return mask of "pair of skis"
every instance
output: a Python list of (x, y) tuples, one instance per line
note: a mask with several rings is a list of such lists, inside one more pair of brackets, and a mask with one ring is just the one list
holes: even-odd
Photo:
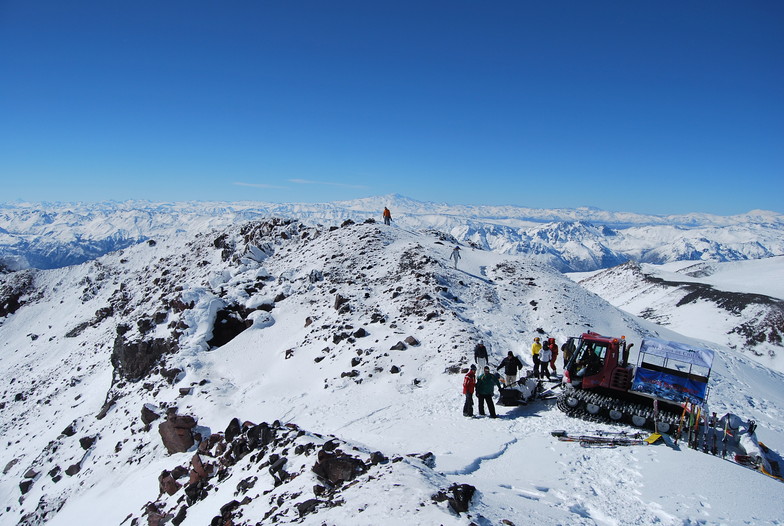
[(557, 437), (559, 441), (570, 442), (578, 442), (581, 447), (596, 447), (613, 448), (621, 446), (648, 445), (646, 441), (641, 439), (641, 435), (636, 433), (632, 435), (628, 435), (624, 432), (616, 433), (596, 431), (600, 435), (588, 435), (572, 436), (568, 435), (566, 431), (558, 430), (550, 434)]

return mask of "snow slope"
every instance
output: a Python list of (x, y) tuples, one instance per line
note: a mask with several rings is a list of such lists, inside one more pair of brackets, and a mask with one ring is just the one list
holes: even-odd
[[(516, 408), (498, 407), (500, 419), (462, 417), (462, 374), (476, 342), (484, 340), (495, 364), (511, 349), (530, 365), (528, 347), (534, 336), (547, 334), (559, 341), (588, 329), (637, 341), (647, 334), (685, 341), (672, 331), (626, 314), (536, 259), (464, 247), (458, 269), (447, 260), (454, 244), (448, 235), (349, 221), (331, 228), (279, 220), (266, 220), (198, 234), (161, 237), (72, 267), (0, 275), (5, 318), (0, 319), (0, 371), (5, 387), (0, 403), (0, 436), (7, 445), (0, 454), (2, 466), (0, 524), (76, 524), (96, 515), (106, 524), (152, 521), (160, 514), (186, 512), (180, 524), (206, 524), (223, 513), (236, 524), (539, 524), (781, 524), (781, 482), (704, 453), (662, 445), (611, 449), (585, 449), (550, 437), (553, 428), (577, 434), (612, 428), (567, 418), (549, 399)], [(157, 429), (160, 419), (145, 427), (139, 416), (144, 408), (196, 417), (203, 438), (230, 429), (232, 420), (271, 423), (279, 439), (267, 452), (244, 456), (220, 469), (193, 503), (186, 496), (187, 485), (170, 495), (159, 490), (159, 475), (190, 463), (197, 446), (184, 453), (167, 453)], [(720, 352), (711, 382), (711, 410), (735, 413), (759, 422), (758, 436), (775, 451), (784, 451), (784, 377), (732, 350), (709, 343)], [(313, 492), (319, 482), (310, 468), (332, 436), (352, 455), (368, 462), (368, 471), (327, 498)], [(165, 341), (163, 354), (136, 378), (119, 356), (135, 342)], [(456, 514), (434, 496), (453, 484), (470, 484), (477, 489), (467, 513)], [(292, 477), (276, 486), (269, 461), (273, 453), (287, 458)], [(377, 450), (390, 460), (371, 465), (371, 453)], [(22, 495), (19, 482), (33, 481)]]
[(727, 346), (745, 353), (761, 363), (778, 371), (784, 371), (784, 354), (781, 349), (784, 336), (784, 257), (776, 257), (758, 260), (731, 262), (681, 262), (659, 265), (629, 263), (599, 272), (583, 274), (579, 273), (569, 275), (588, 289), (598, 294), (614, 305), (632, 314), (649, 319), (685, 335)]

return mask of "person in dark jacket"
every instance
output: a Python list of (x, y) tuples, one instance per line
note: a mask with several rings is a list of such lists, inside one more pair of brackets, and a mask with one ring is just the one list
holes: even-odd
[(484, 405), (487, 404), (489, 414), (491, 418), (496, 418), (496, 414), (494, 404), (492, 400), (494, 392), (494, 386), (496, 386), (500, 389), (501, 385), (496, 375), (492, 374), (488, 366), (486, 366), (482, 375), (477, 379), (476, 386), (476, 392), (479, 403), (478, 401), (479, 414), (484, 416)]
[(507, 357), (504, 358), (498, 366), (496, 370), (500, 370), (503, 366), (506, 379), (506, 383), (507, 387), (510, 386), (517, 381), (517, 371), (523, 368), (522, 362), (514, 355), (512, 351), (509, 351)]
[(488, 363), (488, 352), (486, 347), (483, 342), (480, 341), (474, 349), (474, 359), (477, 366), (479, 370), (484, 370), (484, 368)]
[(465, 396), (465, 401), (463, 409), (463, 415), (467, 417), (473, 417), (473, 399), (476, 383), (476, 365), (472, 364), (467, 374), (465, 375), (463, 385), (463, 393)]

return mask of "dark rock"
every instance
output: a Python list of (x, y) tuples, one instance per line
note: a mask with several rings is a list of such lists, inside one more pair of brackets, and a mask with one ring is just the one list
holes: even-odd
[(389, 459), (384, 454), (379, 451), (371, 453), (370, 460), (373, 465), (389, 463)]
[(84, 437), (80, 438), (79, 443), (80, 441), (80, 446), (85, 450), (89, 450), (94, 444), (96, 441), (98, 437), (96, 436), (87, 436), (89, 437)]
[(37, 477), (39, 473), (39, 472), (32, 468), (31, 468), (27, 470), (23, 476), (26, 479), (33, 479)]
[(304, 327), (306, 327), (310, 326), (313, 322), (313, 321), (312, 317), (309, 316), (307, 317), (306, 318)]
[(110, 409), (114, 406), (116, 402), (116, 398), (111, 398), (106, 401), (96, 416), (96, 419), (101, 420), (107, 415)]
[(182, 506), (179, 510), (178, 512), (172, 520), (172, 524), (175, 526), (179, 526), (185, 519), (187, 514), (187, 506)]
[(159, 425), (159, 432), (165, 447), (170, 454), (188, 451), (195, 444), (191, 431), (192, 428), (196, 426), (196, 421), (192, 416), (171, 414), (173, 415), (167, 415), (167, 420)]
[(71, 476), (75, 475), (76, 474), (80, 471), (81, 467), (79, 463), (77, 463), (68, 467), (65, 471), (66, 475)]
[(345, 455), (323, 454), (313, 467), (312, 471), (318, 476), (334, 485), (342, 482), (346, 482), (352, 480), (358, 475), (366, 472), (367, 468), (361, 460)]
[(399, 373), (400, 372), (400, 368), (398, 366), (394, 365), (390, 368), (390, 373), (395, 374)]
[(175, 494), (182, 486), (179, 482), (177, 482), (171, 472), (165, 469), (158, 477), (159, 483), (159, 493), (165, 493), (170, 496)]
[(273, 300), (276, 303), (285, 300), (287, 296), (285, 294), (281, 293), (278, 293)]
[(15, 458), (13, 459), (7, 463), (3, 470), (2, 474), (7, 474), (13, 467), (15, 465), (19, 462), (19, 458)]
[(61, 434), (66, 436), (69, 437), (74, 436), (76, 432), (74, 423), (72, 423), (64, 429), (61, 433)]
[(179, 376), (182, 372), (182, 370), (178, 368), (174, 368), (170, 369), (162, 368), (160, 374), (166, 379), (169, 384), (174, 384)]
[(367, 337), (369, 335), (367, 331), (363, 328), (358, 328), (353, 334), (354, 337), (359, 338)]
[(301, 517), (308, 514), (313, 512), (316, 508), (320, 502), (318, 499), (313, 498), (297, 504), (296, 505), (300, 518)]
[(335, 310), (340, 310), (348, 301), (348, 299), (339, 294), (336, 294), (335, 299), (334, 306)]
[(418, 346), (420, 342), (415, 338), (413, 336), (409, 336), (404, 340), (408, 345), (413, 346)]
[(220, 508), (220, 512), (221, 516), (225, 519), (229, 518), (231, 513), (235, 510), (240, 506), (240, 502), (234, 500), (224, 505)]
[(350, 371), (341, 373), (341, 378), (346, 377), (354, 378), (360, 375), (359, 371), (354, 369)]
[(401, 341), (398, 342), (389, 349), (391, 350), (406, 350), (407, 348), (407, 346)]
[(142, 407), (141, 414), (141, 419), (144, 424), (148, 425), (160, 418), (160, 414), (156, 413), (147, 403)]
[(353, 359), (352, 357), (351, 363), (352, 367), (355, 367), (359, 365), (362, 361), (363, 360), (359, 357), (354, 357)]
[(432, 452), (428, 452), (417, 456), (421, 460), (422, 460), (425, 465), (431, 468), (435, 468), (436, 462), (436, 457)]
[(155, 328), (155, 324), (152, 319), (146, 317), (142, 317), (137, 322), (137, 327), (140, 334), (146, 334), (150, 332)]
[(27, 493), (29, 491), (33, 484), (33, 480), (25, 480), (21, 482), (20, 482), (19, 486), (20, 490), (23, 495)]
[(225, 438), (227, 442), (233, 441), (235, 437), (241, 433), (241, 425), (239, 419), (235, 417), (231, 420), (226, 429), (224, 433)]
[(115, 339), (111, 360), (114, 370), (122, 377), (128, 380), (137, 381), (147, 376), (162, 356), (176, 351), (178, 347), (176, 341), (159, 338), (147, 341), (127, 342), (123, 337), (118, 335)]
[(250, 428), (247, 432), (248, 445), (250, 449), (256, 449), (264, 446), (270, 443), (274, 437), (274, 432), (266, 422), (262, 422), (261, 424)]
[(471, 500), (476, 490), (474, 486), (467, 484), (455, 484), (448, 489), (452, 495), (448, 500), (450, 508), (457, 513), (468, 512)]

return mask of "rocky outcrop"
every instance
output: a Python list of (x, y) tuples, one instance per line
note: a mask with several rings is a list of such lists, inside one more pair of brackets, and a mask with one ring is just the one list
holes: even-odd
[(164, 355), (176, 352), (178, 348), (177, 342), (173, 340), (160, 338), (141, 341), (126, 341), (122, 335), (118, 335), (115, 339), (111, 357), (111, 361), (115, 371), (122, 378), (132, 381), (137, 381), (147, 377)]

